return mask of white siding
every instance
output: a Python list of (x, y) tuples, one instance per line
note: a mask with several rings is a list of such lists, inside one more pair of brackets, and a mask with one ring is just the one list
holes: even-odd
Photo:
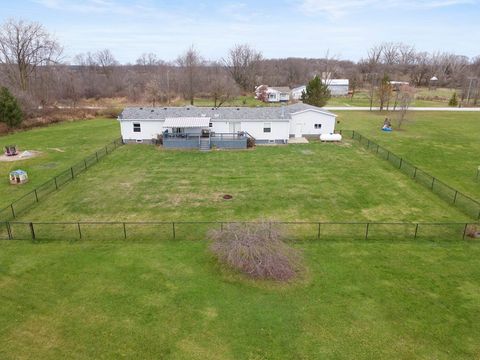
[(343, 96), (348, 95), (349, 87), (349, 85), (335, 85), (331, 84), (327, 86), (330, 91), (332, 96)]
[[(307, 110), (291, 115), (292, 118), (290, 122), (290, 134), (295, 135), (296, 126), (300, 123), (302, 130), (302, 135), (317, 135), (327, 133), (333, 133), (335, 129), (336, 116), (323, 113), (313, 110)], [(315, 128), (315, 124), (321, 124), (321, 128)]]
[(229, 133), (230, 126), (228, 121), (210, 121), (212, 122), (212, 126), (211, 131), (218, 133)]
[[(241, 124), (241, 130), (247, 132), (257, 140), (281, 140), (288, 141), (289, 135), (289, 121), (275, 121), (263, 120), (261, 121), (243, 121)], [(264, 123), (271, 123), (271, 133), (264, 133)]]
[[(122, 138), (127, 140), (131, 139), (134, 140), (143, 140), (156, 139), (158, 135), (162, 133), (163, 126), (164, 120), (123, 120), (120, 122)], [(141, 132), (133, 132), (133, 123), (141, 123)]]

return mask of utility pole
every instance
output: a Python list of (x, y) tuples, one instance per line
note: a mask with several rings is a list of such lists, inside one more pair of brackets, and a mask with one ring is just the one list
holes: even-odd
[(169, 74), (170, 70), (168, 69), (167, 69), (167, 74), (166, 72), (167, 78), (167, 104), (170, 105), (170, 87)]

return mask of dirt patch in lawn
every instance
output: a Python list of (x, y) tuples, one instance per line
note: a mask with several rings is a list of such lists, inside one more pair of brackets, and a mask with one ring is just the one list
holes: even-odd
[(41, 155), (41, 151), (27, 150), (21, 152), (17, 155), (13, 156), (6, 156), (5, 154), (1, 154), (0, 157), (0, 162), (12, 162), (24, 160), (27, 160), (38, 156)]

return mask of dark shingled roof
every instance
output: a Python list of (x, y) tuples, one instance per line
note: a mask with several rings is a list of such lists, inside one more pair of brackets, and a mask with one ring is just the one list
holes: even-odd
[(221, 108), (188, 106), (182, 107), (128, 107), (123, 110), (119, 117), (120, 120), (164, 120), (165, 118), (184, 117), (209, 117), (212, 121), (219, 120), (290, 120), (293, 113), (309, 109), (314, 109), (321, 112), (335, 116), (333, 113), (318, 107), (301, 103), (284, 106), (258, 107), (219, 107)]

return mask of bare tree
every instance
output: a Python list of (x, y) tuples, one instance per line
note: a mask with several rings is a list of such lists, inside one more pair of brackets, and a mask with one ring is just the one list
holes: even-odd
[(387, 111), (388, 109), (388, 105), (392, 92), (392, 87), (388, 75), (384, 74), (383, 78), (381, 80), (377, 90), (378, 94), (379, 104), (379, 109), (381, 112), (384, 108), (386, 104), (387, 106)]
[(44, 28), (40, 23), (28, 23), (22, 20), (18, 20), (9, 19), (0, 28), (0, 63), (4, 68), (12, 84), (16, 86), (23, 91), (28, 91), (31, 78), (40, 66), (50, 65), (57, 62), (62, 52), (62, 48), (59, 44)]
[(205, 62), (199, 53), (192, 45), (185, 53), (177, 58), (177, 63), (182, 71), (182, 86), (184, 90), (185, 98), (190, 100), (190, 104), (193, 105), (196, 91), (196, 86), (198, 85), (199, 71), (199, 67)]
[(234, 80), (243, 91), (249, 92), (253, 90), (258, 72), (259, 66), (262, 59), (262, 54), (246, 44), (239, 44), (241, 45), (236, 45), (231, 49), (229, 51), (227, 58), (223, 60), (226, 68), (229, 72)]
[(153, 107), (155, 107), (156, 103), (160, 101), (161, 101), (163, 95), (161, 83), (158, 77), (159, 76), (153, 76), (147, 83), (145, 87), (145, 91), (147, 98), (148, 101), (151, 102)]
[(400, 129), (403, 124), (407, 121), (407, 113), (409, 109), (411, 103), (414, 99), (415, 95), (415, 88), (411, 86), (407, 85), (401, 85), (398, 91), (398, 101), (399, 109), (397, 119), (397, 127)]
[(238, 88), (236, 84), (223, 67), (217, 63), (213, 63), (209, 68), (209, 74), (207, 80), (207, 87), (209, 91), (211, 97), (213, 98), (215, 107), (220, 107), (227, 101), (231, 99), (238, 94)]
[(118, 65), (118, 62), (113, 55), (109, 49), (102, 49), (104, 50), (97, 51), (93, 56), (95, 63), (99, 68), (101, 73), (108, 77), (110, 77), (113, 71), (114, 67)]

